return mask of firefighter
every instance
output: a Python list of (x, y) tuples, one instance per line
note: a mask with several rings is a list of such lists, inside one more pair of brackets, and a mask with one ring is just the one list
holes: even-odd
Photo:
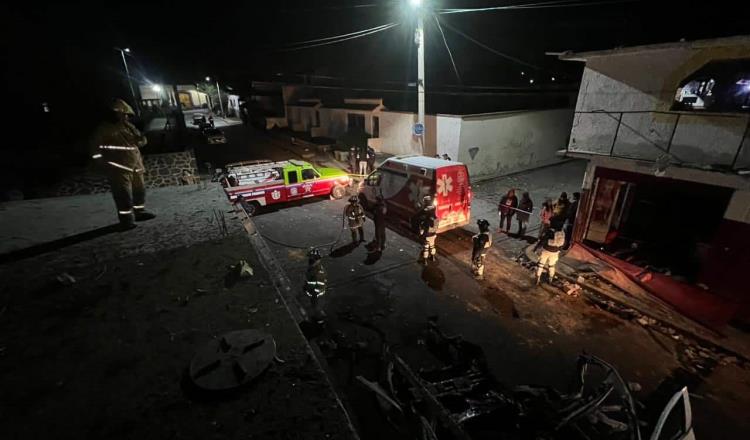
[(542, 251), (539, 258), (536, 275), (537, 277), (536, 284), (539, 285), (541, 281), (541, 276), (546, 265), (548, 268), (548, 281), (551, 283), (554, 278), (555, 272), (555, 267), (558, 260), (560, 251), (565, 243), (565, 233), (560, 229), (553, 227), (548, 230), (548, 231), (545, 237), (543, 237)]
[(147, 144), (147, 140), (128, 119), (129, 115), (133, 115), (134, 111), (126, 102), (120, 99), (116, 99), (111, 107), (112, 113), (112, 119), (103, 123), (97, 128), (93, 140), (93, 158), (103, 166), (109, 181), (113, 197), (117, 208), (120, 225), (123, 230), (135, 228), (135, 222), (153, 219), (155, 215), (145, 210), (144, 166), (139, 149)]
[[(357, 196), (350, 196), (349, 203), (345, 209), (344, 213), (347, 219), (351, 234), (353, 244), (357, 244), (365, 241), (363, 227), (365, 220), (365, 214), (363, 209), (358, 200)], [(359, 240), (357, 240), (357, 232), (359, 236)]]
[(386, 219), (387, 209), (383, 195), (378, 195), (376, 199), (376, 203), (374, 207), (374, 218), (375, 230), (374, 251), (377, 252), (381, 252), (384, 250), (386, 237), (385, 233), (386, 227)]
[(322, 258), (320, 253), (316, 248), (311, 248), (308, 253), (308, 266), (306, 272), (304, 291), (305, 293), (310, 299), (314, 314), (317, 314), (318, 302), (318, 298), (322, 296), (326, 293), (327, 275), (325, 268), (322, 263)]
[(435, 245), (437, 233), (435, 206), (432, 198), (428, 195), (423, 198), (422, 210), (418, 216), (418, 227), (420, 238), (422, 241), (422, 252), (419, 261), (426, 265), (428, 260), (435, 261), (436, 257), (436, 249)]
[(492, 246), (492, 238), (489, 231), (490, 223), (484, 219), (479, 219), (477, 223), (480, 232), (472, 237), (473, 244), (472, 253), (472, 273), (476, 279), (483, 279), (484, 263), (487, 250)]

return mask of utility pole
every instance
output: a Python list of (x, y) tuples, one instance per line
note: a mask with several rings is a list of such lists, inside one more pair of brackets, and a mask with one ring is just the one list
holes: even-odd
[[(424, 30), (422, 0), (411, 0), (411, 4), (417, 15), (417, 25), (415, 33), (415, 42), (417, 46), (418, 68), (417, 88), (418, 108), (417, 123), (414, 134), (419, 136), (420, 142), (420, 153), (424, 154), (425, 118), (425, 75), (424, 52)], [(421, 133), (417, 131), (417, 127), (421, 127)]]
[[(222, 115), (223, 116), (225, 116), (223, 105), (221, 97), (220, 86), (217, 78), (216, 81), (216, 85), (218, 98)], [(212, 79), (208, 76), (205, 78), (208, 83)]]
[(136, 97), (129, 70), (126, 60), (125, 53), (130, 53), (130, 49), (128, 48), (121, 49), (116, 47), (115, 49), (119, 51), (121, 55), (125, 71), (134, 105), (136, 114), (140, 117), (140, 106)]

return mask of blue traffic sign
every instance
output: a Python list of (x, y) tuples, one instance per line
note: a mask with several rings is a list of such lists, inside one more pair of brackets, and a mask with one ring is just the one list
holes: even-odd
[(420, 123), (415, 123), (413, 127), (413, 131), (414, 135), (418, 136), (422, 136), (424, 133), (424, 124)]

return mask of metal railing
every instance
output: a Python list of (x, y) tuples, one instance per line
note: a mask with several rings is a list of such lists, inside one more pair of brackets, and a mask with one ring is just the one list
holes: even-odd
[[(643, 145), (648, 145), (660, 151), (664, 155), (671, 157), (681, 164), (688, 164), (691, 162), (681, 159), (678, 155), (671, 151), (677, 129), (683, 116), (713, 118), (728, 118), (745, 120), (745, 126), (743, 134), (735, 150), (732, 162), (730, 166), (732, 170), (736, 169), (743, 145), (750, 134), (750, 115), (740, 114), (702, 113), (695, 112), (665, 111), (648, 110), (642, 111), (619, 111), (593, 110), (591, 111), (574, 111), (576, 117), (583, 114), (603, 115), (614, 120), (616, 124), (607, 156), (631, 159), (635, 159), (655, 162), (656, 160), (645, 157), (616, 155), (615, 148), (623, 127), (629, 130), (629, 133), (633, 134), (644, 141)], [(670, 134), (665, 146), (660, 144), (639, 131), (639, 129), (623, 122), (623, 116), (629, 114), (649, 114), (674, 116), (674, 121), (669, 129)], [(571, 150), (568, 145), (567, 150), (571, 152), (578, 152), (587, 153), (583, 150)], [(605, 154), (601, 152), (590, 152), (594, 154)]]

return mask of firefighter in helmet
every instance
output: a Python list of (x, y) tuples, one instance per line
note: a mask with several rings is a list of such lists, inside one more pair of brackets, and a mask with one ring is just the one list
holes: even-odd
[(135, 222), (153, 219), (155, 215), (146, 211), (145, 205), (144, 167), (139, 148), (147, 144), (147, 140), (128, 119), (134, 112), (130, 105), (120, 99), (116, 99), (113, 103), (111, 108), (112, 112), (110, 120), (104, 122), (97, 129), (93, 137), (92, 158), (103, 167), (109, 181), (122, 229), (131, 229), (135, 227)]
[(547, 232), (545, 236), (541, 239), (542, 245), (542, 250), (537, 264), (536, 279), (537, 286), (541, 283), (541, 277), (546, 267), (548, 273), (548, 281), (550, 284), (554, 280), (556, 268), (556, 264), (559, 258), (559, 254), (565, 243), (565, 232), (560, 228), (551, 227)]
[(428, 260), (435, 261), (436, 257), (436, 249), (435, 245), (437, 233), (435, 206), (432, 198), (428, 195), (423, 198), (422, 205), (422, 210), (418, 216), (418, 230), (420, 238), (422, 241), (422, 251), (419, 262), (426, 264)]
[[(365, 220), (365, 213), (356, 195), (349, 198), (349, 205), (346, 206), (344, 213), (348, 221), (348, 225), (351, 231), (352, 243), (357, 244), (365, 241), (363, 227)], [(359, 240), (357, 240), (357, 233), (359, 236)]]
[(473, 246), (472, 249), (472, 272), (475, 278), (479, 279), (483, 279), (484, 263), (487, 250), (492, 246), (492, 238), (489, 231), (490, 223), (484, 219), (478, 219), (477, 224), (480, 232), (472, 237)]
[(313, 309), (317, 309), (318, 302), (318, 298), (322, 296), (326, 293), (327, 275), (325, 268), (322, 263), (322, 258), (320, 253), (316, 248), (311, 248), (308, 253), (308, 266), (306, 272), (304, 290), (305, 294), (310, 298)]

